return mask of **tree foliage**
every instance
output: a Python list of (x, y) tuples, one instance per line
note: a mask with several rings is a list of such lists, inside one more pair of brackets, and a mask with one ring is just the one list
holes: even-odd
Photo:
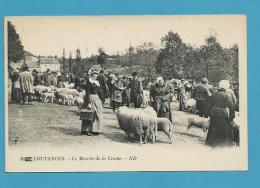
[(19, 35), (16, 31), (15, 27), (9, 20), (8, 23), (8, 57), (8, 62), (15, 62), (15, 63), (23, 59), (24, 57), (24, 48), (20, 39)]
[(137, 59), (141, 62), (143, 62), (143, 64), (146, 68), (148, 75), (149, 78), (153, 77), (152, 76), (152, 72), (154, 68), (154, 64), (156, 60), (157, 55), (157, 51), (156, 51), (154, 46), (153, 43), (149, 42), (144, 42), (136, 48), (136, 53)]
[(170, 31), (161, 39), (162, 47), (159, 52), (156, 63), (156, 70), (167, 78), (180, 78), (184, 76), (183, 68), (185, 63), (185, 57), (187, 53), (188, 49), (188, 46), (184, 43), (183, 42), (178, 33), (175, 33), (171, 31)]
[(184, 43), (178, 34), (171, 31), (166, 35), (161, 39), (162, 47), (159, 52), (155, 66), (158, 73), (164, 75), (169, 78), (180, 78), (201, 79), (202, 77), (206, 77), (213, 82), (217, 82), (223, 79), (228, 79), (231, 81), (238, 81), (238, 47), (239, 46), (235, 45), (231, 48), (227, 49), (223, 48), (217, 40), (216, 36), (210, 36), (205, 39), (205, 44), (197, 48), (188, 45)]

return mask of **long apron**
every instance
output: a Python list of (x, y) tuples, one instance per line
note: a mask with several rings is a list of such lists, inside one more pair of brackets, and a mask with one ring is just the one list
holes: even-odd
[(91, 109), (95, 111), (96, 113), (96, 118), (92, 125), (92, 132), (96, 132), (101, 133), (103, 130), (103, 115), (102, 102), (98, 96), (99, 95), (89, 95), (89, 97), (91, 105)]

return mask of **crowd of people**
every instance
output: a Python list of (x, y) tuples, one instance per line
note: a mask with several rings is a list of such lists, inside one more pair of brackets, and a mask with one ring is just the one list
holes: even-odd
[(86, 92), (83, 105), (85, 109), (90, 109), (95, 112), (95, 117), (94, 121), (82, 120), (82, 128), (81, 133), (89, 136), (98, 135), (103, 132), (103, 107), (107, 98), (109, 98), (111, 108), (115, 111), (121, 106), (125, 106), (137, 108), (147, 107), (145, 102), (144, 89), (150, 93), (148, 104), (153, 107), (156, 112), (158, 117), (164, 117), (173, 122), (172, 110), (170, 105), (174, 97), (179, 101), (179, 110), (184, 112), (186, 100), (193, 99), (196, 101), (196, 109), (198, 116), (206, 118), (210, 118), (210, 124), (206, 140), (206, 144), (211, 146), (228, 145), (232, 145), (232, 122), (235, 115), (235, 110), (238, 110), (238, 84), (234, 84), (232, 89), (228, 80), (221, 80), (218, 84), (210, 85), (207, 78), (202, 78), (200, 83), (183, 79), (178, 83), (172, 84), (163, 77), (159, 77), (154, 81), (149, 81), (147, 85), (143, 88), (143, 82), (140, 80), (137, 72), (132, 72), (132, 77), (112, 74), (105, 74), (104, 70), (98, 71), (92, 68), (88, 71), (88, 76), (79, 78), (79, 75), (67, 74), (62, 74), (48, 70), (42, 73), (35, 70), (30, 72), (28, 66), (24, 66), (18, 69), (9, 74), (12, 82), (12, 88), (11, 99), (13, 102), (25, 104), (32, 104), (33, 87), (38, 85), (53, 86), (59, 88), (63, 88), (68, 84), (73, 83), (74, 88), (80, 90), (84, 89)]

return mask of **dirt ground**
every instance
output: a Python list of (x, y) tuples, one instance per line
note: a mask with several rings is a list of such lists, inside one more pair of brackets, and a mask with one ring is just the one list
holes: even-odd
[[(75, 147), (79, 146), (94, 147), (110, 146), (120, 146), (125, 145), (123, 147), (139, 145), (137, 140), (126, 140), (124, 132), (120, 129), (115, 115), (112, 110), (108, 108), (108, 104), (104, 104), (104, 131), (102, 135), (89, 137), (89, 136), (81, 135), (80, 130), (81, 126), (81, 122), (79, 119), (79, 114), (76, 106), (67, 106), (56, 104), (34, 102), (34, 105), (9, 104), (9, 114), (8, 118), (9, 124), (9, 138), (8, 138), (10, 146), (35, 146), (44, 144), (61, 147)], [(173, 137), (174, 141), (173, 144), (169, 144), (167, 136), (163, 132), (159, 132), (157, 141), (153, 147), (161, 146), (166, 147), (173, 147), (184, 148), (198, 146), (205, 147), (205, 136), (201, 128), (191, 128), (189, 132), (187, 132), (187, 121), (188, 117), (193, 115), (189, 113), (177, 111), (178, 107), (178, 103), (173, 101), (172, 106), (174, 124), (173, 126), (174, 130)], [(149, 143), (146, 145), (153, 145)]]

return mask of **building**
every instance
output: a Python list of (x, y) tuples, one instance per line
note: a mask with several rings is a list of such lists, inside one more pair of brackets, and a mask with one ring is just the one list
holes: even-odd
[(48, 69), (54, 72), (60, 72), (61, 70), (61, 64), (59, 59), (54, 57), (39, 57), (40, 66), (40, 70), (41, 72), (45, 72)]
[(55, 57), (46, 57), (38, 56), (38, 57), (34, 55), (29, 52), (25, 51), (24, 55), (24, 59), (16, 63), (12, 62), (9, 65), (9, 67), (10, 71), (15, 69), (18, 68), (20, 69), (23, 64), (26, 63), (28, 66), (30, 71), (36, 70), (40, 72), (44, 72), (48, 69), (52, 71), (55, 71), (60, 72), (61, 70), (61, 63), (59, 59)]

